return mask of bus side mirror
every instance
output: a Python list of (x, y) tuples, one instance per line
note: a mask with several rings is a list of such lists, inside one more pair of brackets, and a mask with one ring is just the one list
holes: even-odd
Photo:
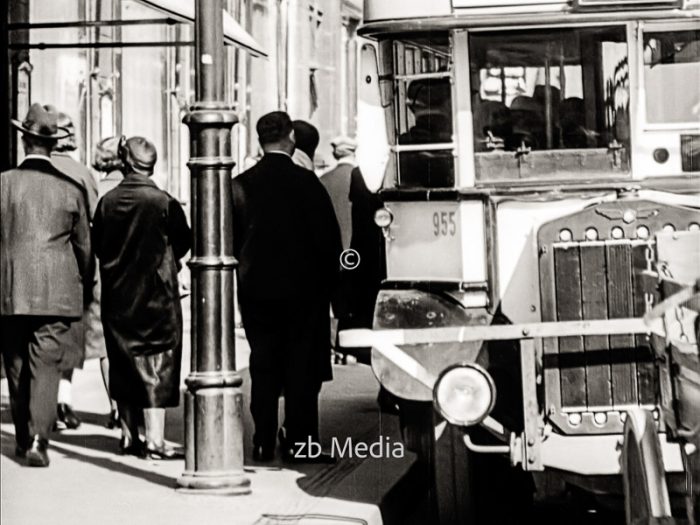
[(390, 106), (393, 95), (393, 84), (391, 80), (380, 81), (380, 73), (378, 65), (378, 56), (376, 44), (367, 42), (362, 45), (360, 53), (360, 70), (358, 91), (357, 128), (358, 146), (356, 155), (358, 163), (368, 188), (373, 192), (378, 190), (382, 185), (390, 158), (389, 137), (388, 133), (386, 108)]

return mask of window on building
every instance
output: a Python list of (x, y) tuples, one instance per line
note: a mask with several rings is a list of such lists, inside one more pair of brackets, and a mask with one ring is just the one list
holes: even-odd
[[(21, 99), (17, 100), (16, 114), (19, 119), (23, 118), (30, 104), (36, 102), (53, 105), (59, 110), (69, 115), (73, 121), (76, 132), (76, 141), (79, 148), (79, 159), (86, 161), (85, 147), (89, 142), (88, 132), (90, 124), (87, 120), (88, 82), (90, 67), (88, 49), (54, 49), (30, 49), (22, 76), (24, 86), (18, 86), (22, 93)], [(28, 2), (28, 19), (21, 22), (41, 23), (64, 22), (82, 19), (85, 13), (79, 2), (60, 0), (55, 2)], [(30, 44), (49, 42), (63, 45), (85, 40), (87, 33), (86, 28), (70, 27), (61, 29), (47, 28), (36, 28), (28, 31), (28, 40)], [(18, 143), (17, 160), (23, 157), (22, 145)]]
[(343, 16), (342, 48), (340, 68), (341, 70), (340, 90), (341, 98), (341, 129), (343, 133), (354, 137), (356, 130), (357, 96), (358, 61), (357, 63), (358, 51), (357, 30), (360, 20), (351, 16)]
[[(189, 194), (187, 159), (189, 149), (187, 128), (181, 123), (184, 112), (194, 99), (194, 76), (193, 47), (188, 45), (193, 39), (193, 28), (190, 24), (169, 22), (162, 13), (135, 0), (103, 0), (92, 2), (78, 2), (66, 0), (46, 1), (26, 1), (15, 22), (62, 24), (56, 27), (32, 27), (11, 31), (11, 42), (25, 42), (32, 46), (29, 50), (12, 51), (27, 57), (13, 86), (15, 92), (13, 114), (23, 116), (30, 104), (36, 102), (53, 105), (70, 116), (75, 124), (79, 160), (88, 165), (92, 164), (94, 147), (102, 139), (116, 135), (141, 135), (154, 142), (159, 154), (154, 180), (181, 200), (188, 200)], [(95, 26), (81, 22), (121, 20), (126, 23)], [(22, 153), (17, 150), (17, 160), (21, 159)]]
[(317, 77), (318, 66), (320, 62), (319, 58), (319, 48), (321, 45), (322, 35), (321, 26), (323, 19), (323, 12), (315, 0), (309, 3), (309, 26), (310, 34), (309, 43), (310, 47), (309, 88), (309, 113), (308, 117), (312, 118), (319, 106), (318, 78)]

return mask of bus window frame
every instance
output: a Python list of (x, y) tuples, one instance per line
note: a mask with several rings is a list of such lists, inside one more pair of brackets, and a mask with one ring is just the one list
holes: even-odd
[[(632, 138), (633, 147), (632, 154), (633, 180), (642, 180), (653, 177), (684, 177), (696, 175), (698, 172), (686, 172), (682, 170), (680, 160), (676, 157), (674, 149), (678, 148), (678, 135), (685, 132), (698, 133), (700, 126), (699, 122), (651, 123), (647, 122), (646, 109), (647, 95), (645, 86), (644, 43), (644, 32), (677, 31), (697, 29), (698, 23), (692, 21), (667, 19), (659, 21), (639, 21), (631, 22), (631, 37), (634, 42), (634, 68), (630, 68), (631, 84), (635, 89), (632, 99), (631, 116), (634, 127)], [(652, 159), (651, 154), (656, 147), (663, 147), (674, 153), (666, 163), (660, 165)]]
[(661, 21), (657, 22), (641, 21), (636, 24), (635, 47), (637, 56), (638, 84), (638, 109), (639, 121), (641, 125), (639, 129), (640, 134), (646, 131), (663, 131), (696, 130), (700, 127), (700, 123), (691, 121), (670, 123), (652, 123), (647, 120), (647, 99), (644, 58), (644, 39), (645, 33), (671, 32), (694, 30), (700, 30), (700, 23), (696, 21)]
[[(607, 22), (565, 22), (554, 24), (529, 24), (520, 26), (502, 25), (470, 27), (453, 29), (452, 34), (460, 31), (464, 33), (465, 42), (461, 49), (452, 48), (455, 72), (459, 64), (466, 64), (466, 72), (467, 78), (462, 81), (466, 88), (466, 93), (471, 94), (471, 82), (469, 72), (470, 62), (469, 35), (479, 33), (531, 31), (546, 29), (574, 29), (592, 27), (624, 27), (626, 37), (628, 61), (630, 73), (629, 86), (629, 120), (630, 132), (629, 171), (622, 176), (615, 174), (603, 177), (586, 178), (584, 182), (604, 182), (609, 183), (629, 181), (635, 179), (635, 145), (638, 133), (643, 131), (637, 123), (638, 119), (637, 113), (642, 102), (639, 90), (640, 77), (644, 71), (631, 65), (637, 63), (638, 48), (642, 32), (634, 30), (640, 22), (634, 21), (614, 20)], [(473, 118), (471, 96), (467, 96), (465, 104), (468, 109), (469, 144), (458, 150), (458, 158), (465, 154), (469, 155), (469, 169), (463, 180), (475, 188), (506, 187), (518, 184), (525, 186), (535, 184), (550, 186), (575, 184), (577, 180), (573, 178), (553, 179), (479, 180), (476, 175), (476, 160), (473, 142)], [(456, 106), (454, 99), (452, 106)]]
[[(459, 137), (455, 104), (457, 91), (455, 85), (454, 30), (439, 31), (447, 36), (450, 53), (451, 68), (446, 71), (412, 74), (397, 71), (397, 64), (395, 58), (395, 44), (415, 33), (396, 33), (388, 35), (383, 40), (388, 43), (389, 50), (384, 50), (380, 44), (377, 48), (378, 52), (378, 63), (383, 70), (386, 66), (387, 57), (380, 56), (390, 50), (392, 56), (388, 61), (391, 66), (391, 73), (380, 70), (380, 78), (387, 80), (394, 84), (392, 92), (392, 99), (386, 107), (390, 112), (391, 117), (389, 121), (392, 129), (392, 137), (387, 137), (391, 159), (388, 169), (395, 169), (395, 174), (392, 178), (390, 187), (384, 182), (383, 187), (401, 190), (417, 189), (438, 190), (453, 190), (461, 187), (459, 153)], [(398, 144), (402, 117), (397, 110), (399, 100), (406, 100), (405, 89), (408, 80), (416, 80), (426, 78), (448, 78), (450, 82), (452, 138), (452, 142), (440, 142), (420, 144)], [(401, 185), (400, 160), (400, 153), (413, 151), (449, 151), (452, 155), (454, 181), (451, 186), (437, 187), (422, 186), (418, 187), (405, 186)], [(399, 93), (403, 86), (404, 94)]]
[[(453, 61), (453, 82), (452, 97), (453, 117), (456, 130), (457, 163), (456, 168), (457, 177), (455, 183), (460, 187), (476, 187), (476, 174), (473, 138), (473, 120), (471, 96), (459, 96), (460, 93), (471, 95), (471, 87), (469, 53), (469, 29), (452, 29), (451, 34)], [(467, 60), (461, 59), (462, 52)]]

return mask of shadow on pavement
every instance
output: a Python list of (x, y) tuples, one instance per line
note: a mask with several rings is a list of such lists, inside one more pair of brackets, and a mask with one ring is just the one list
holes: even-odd
[[(16, 445), (14, 435), (0, 430), (1, 442), (1, 454), (9, 459), (15, 463), (19, 465), (25, 465), (25, 461), (22, 459), (16, 457), (14, 453)], [(5, 411), (3, 411), (3, 419), (4, 421)]]
[[(118, 450), (118, 440), (109, 436), (99, 435), (81, 435), (53, 434), (50, 447), (55, 453), (59, 453), (71, 459), (88, 463), (103, 469), (136, 477), (154, 484), (169, 488), (176, 488), (176, 480), (170, 477), (142, 469), (105, 457), (97, 457), (79, 453), (62, 445), (69, 445), (87, 448), (98, 451)], [(1, 431), (1, 454), (19, 465), (24, 466), (25, 461), (14, 456), (15, 443), (13, 434)]]
[(102, 452), (112, 453), (116, 454), (119, 450), (119, 439), (114, 436), (110, 436), (102, 434), (78, 434), (70, 432), (54, 432), (51, 436), (51, 443), (60, 443)]
[[(391, 489), (404, 477), (415, 478), (409, 472), (414, 461), (412, 454), (407, 451), (404, 459), (387, 458), (343, 457), (334, 465), (304, 464), (290, 464), (282, 461), (277, 450), (277, 457), (273, 462), (261, 464), (252, 461), (252, 436), (254, 427), (248, 406), (250, 399), (250, 377), (247, 368), (240, 371), (243, 380), (242, 393), (245, 467), (248, 472), (275, 470), (293, 471), (301, 475), (295, 480), (298, 488), (310, 496), (379, 506), (380, 512), (387, 517), (385, 502), (389, 502), (391, 507), (400, 507), (405, 511), (408, 504), (402, 497), (406, 492)], [(354, 443), (372, 444), (378, 440), (388, 439), (392, 442), (400, 441), (397, 416), (380, 413), (377, 403), (378, 384), (368, 366), (334, 366), (335, 381), (323, 385), (320, 404), (322, 446), (329, 452), (333, 445), (343, 447), (348, 438)], [(175, 488), (176, 477), (154, 472), (145, 464), (141, 469), (139, 459), (117, 457), (119, 430), (104, 431), (108, 413), (89, 409), (78, 412), (86, 428), (75, 431), (54, 432), (51, 438), (51, 447), (55, 453), (105, 470), (132, 476), (163, 487)], [(184, 413), (182, 399), (180, 406), (166, 411), (166, 440), (177, 443), (184, 443)], [(17, 464), (25, 464), (14, 457), (14, 437), (11, 432), (2, 432), (2, 454)], [(2, 410), (2, 422), (11, 423), (10, 410)], [(280, 423), (284, 422), (284, 401), (280, 405)], [(404, 520), (385, 520), (384, 523), (404, 523)], [(270, 505), (274, 508), (277, 502), (270, 501)]]
[[(176, 488), (176, 479), (149, 471), (143, 470), (121, 462), (115, 461), (109, 458), (99, 457), (84, 455), (60, 446), (60, 442), (57, 443), (52, 443), (57, 451), (69, 458), (75, 460), (89, 463), (93, 465), (113, 472), (117, 472), (139, 478), (148, 482), (168, 488)], [(86, 438), (101, 437), (103, 436), (80, 436)]]
[(5, 424), (12, 424), (12, 417), (9, 404), (10, 403), (6, 404), (4, 402), (0, 408), (0, 423)]
[(98, 413), (75, 410), (76, 415), (80, 418), (83, 423), (90, 424), (101, 427), (106, 428), (109, 417), (109, 413)]

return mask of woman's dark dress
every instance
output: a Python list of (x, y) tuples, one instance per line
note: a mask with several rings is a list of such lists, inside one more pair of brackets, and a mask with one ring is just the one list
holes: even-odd
[(100, 200), (93, 222), (93, 246), (99, 260), (102, 281), (101, 312), (110, 367), (110, 394), (116, 401), (144, 408), (169, 407), (178, 405), (182, 347), (182, 315), (177, 282), (178, 262), (191, 248), (191, 236), (182, 207), (175, 199), (160, 189), (145, 175), (129, 174), (123, 181)]

